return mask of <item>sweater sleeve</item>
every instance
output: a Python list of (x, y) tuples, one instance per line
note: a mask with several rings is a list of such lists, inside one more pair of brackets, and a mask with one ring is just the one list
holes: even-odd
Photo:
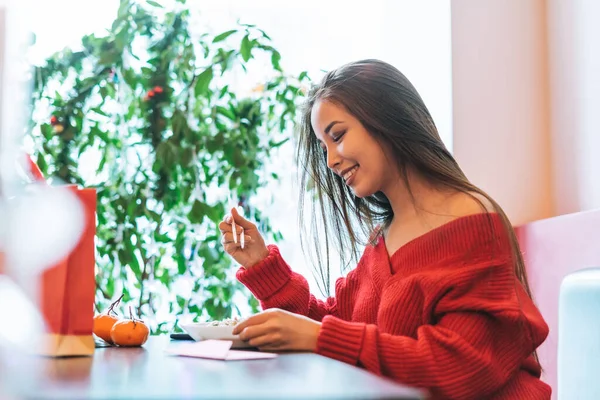
[(269, 255), (264, 260), (250, 268), (241, 267), (236, 274), (239, 281), (246, 286), (259, 301), (263, 309), (279, 308), (320, 321), (327, 315), (338, 316), (337, 305), (335, 298), (331, 297), (324, 301), (318, 299), (309, 292), (309, 285), (305, 278), (301, 275), (292, 271), (280, 254), (279, 249), (274, 245), (268, 245)]
[[(482, 267), (461, 284), (455, 282), (445, 289), (445, 293), (433, 309), (435, 323), (419, 326), (415, 336), (390, 335), (374, 324), (349, 322), (333, 317), (324, 317), (317, 345), (317, 353), (362, 367), (372, 372), (390, 377), (402, 383), (428, 389), (435, 398), (462, 399), (473, 399), (486, 398), (505, 385), (548, 334), (548, 327), (518, 281), (512, 280), (513, 291), (499, 277), (488, 279), (491, 273)], [(481, 283), (476, 289), (471, 288), (476, 281)], [(540, 371), (530, 371), (538, 376)]]

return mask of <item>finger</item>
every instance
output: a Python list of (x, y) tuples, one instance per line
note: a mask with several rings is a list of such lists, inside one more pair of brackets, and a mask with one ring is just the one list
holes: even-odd
[(263, 312), (256, 314), (243, 320), (235, 326), (232, 332), (235, 336), (241, 332), (246, 328), (252, 326), (262, 324), (268, 321), (272, 316), (272, 314), (268, 312)]
[(231, 216), (234, 222), (242, 227), (242, 228), (247, 229), (256, 229), (256, 225), (245, 218), (239, 214), (238, 210), (235, 207), (231, 209)]
[(224, 246), (224, 251), (228, 254), (234, 257), (236, 256), (236, 255), (240, 250), (240, 246), (232, 242), (225, 245)]
[(239, 334), (239, 338), (244, 341), (248, 341), (261, 336), (267, 335), (273, 333), (272, 329), (266, 324), (259, 324), (244, 328)]
[(280, 343), (276, 344), (271, 344), (262, 346), (258, 346), (259, 351), (270, 352), (281, 352), (287, 350), (287, 344), (283, 343)]
[[(225, 221), (220, 222), (218, 226), (219, 230), (224, 233), (225, 232), (232, 232), (232, 227), (231, 222), (228, 222), (224, 220)], [(240, 232), (242, 228), (240, 227), (238, 227), (237, 231)]]
[(282, 343), (280, 336), (275, 334), (266, 334), (251, 339), (247, 342), (250, 346), (259, 348), (263, 347), (268, 348), (275, 348), (279, 347)]
[(233, 235), (233, 239), (236, 244), (238, 243), (238, 241), (237, 236), (238, 238), (237, 228), (235, 223), (235, 219), (233, 219), (231, 223)]
[[(223, 233), (229, 232), (231, 233), (232, 231), (233, 233), (231, 224), (225, 223), (226, 222), (221, 222), (218, 227), (222, 234)], [(237, 229), (238, 236), (243, 232), (243, 228), (239, 227), (241, 226), (236, 226), (236, 231)]]
[(227, 232), (222, 235), (221, 242), (223, 245), (227, 245), (231, 243), (234, 243), (233, 238), (233, 236), (231, 232)]
[[(222, 235), (221, 242), (223, 245), (234, 244), (236, 248), (243, 248), (242, 245), (243, 243), (239, 241), (237, 242), (236, 243), (231, 232), (227, 232)], [(251, 237), (247, 235), (244, 235), (243, 240), (246, 244), (251, 243), (252, 241)]]
[(228, 232), (230, 229), (231, 228), (229, 224), (224, 221), (223, 221), (219, 223), (218, 228), (221, 232), (222, 233)]

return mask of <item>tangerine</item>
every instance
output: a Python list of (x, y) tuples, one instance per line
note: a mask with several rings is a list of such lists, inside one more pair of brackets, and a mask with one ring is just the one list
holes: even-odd
[(108, 343), (113, 344), (110, 333), (114, 324), (119, 321), (119, 317), (111, 315), (111, 312), (116, 314), (114, 311), (114, 307), (119, 304), (124, 295), (122, 295), (114, 302), (113, 302), (105, 313), (94, 316), (93, 323), (93, 333)]
[(134, 319), (130, 309), (130, 319), (126, 320), (122, 320), (115, 323), (112, 328), (110, 334), (113, 343), (125, 347), (141, 346), (147, 341), (149, 334), (149, 329), (143, 321), (136, 319)]
[(109, 314), (99, 314), (94, 317), (93, 328), (93, 333), (108, 343), (113, 344), (111, 337), (111, 331), (113, 327), (119, 320), (117, 317)]

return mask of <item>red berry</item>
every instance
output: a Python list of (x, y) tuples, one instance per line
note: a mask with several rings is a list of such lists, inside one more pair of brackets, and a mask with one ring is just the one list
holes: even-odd
[(154, 90), (150, 90), (149, 92), (148, 90), (147, 96), (150, 98), (154, 96), (155, 94)]
[(50, 124), (53, 125), (57, 124), (58, 122), (58, 118), (56, 116), (52, 116), (50, 119)]
[(153, 90), (155, 92), (153, 93), (159, 94), (164, 92), (163, 88), (159, 86), (155, 86)]

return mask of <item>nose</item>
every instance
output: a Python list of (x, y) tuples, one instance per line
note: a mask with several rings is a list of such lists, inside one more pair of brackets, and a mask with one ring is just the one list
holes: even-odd
[(327, 149), (327, 164), (328, 168), (333, 169), (340, 164), (340, 159), (339, 154), (335, 151), (334, 147), (336, 146), (331, 146), (332, 148), (331, 149)]

